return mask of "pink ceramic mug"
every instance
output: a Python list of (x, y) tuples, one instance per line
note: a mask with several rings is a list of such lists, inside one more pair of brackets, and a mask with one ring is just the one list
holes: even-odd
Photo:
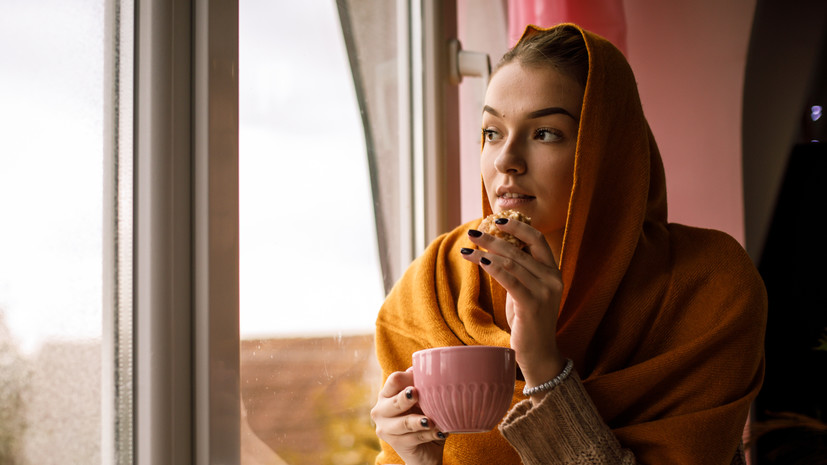
[(510, 407), (515, 385), (516, 373), (515, 353), (513, 349), (493, 346), (451, 346), (418, 351), (413, 354), (413, 364), (414, 384), (419, 394), (419, 404), (424, 414), (433, 421), (440, 431), (450, 433), (488, 432), (496, 426)]

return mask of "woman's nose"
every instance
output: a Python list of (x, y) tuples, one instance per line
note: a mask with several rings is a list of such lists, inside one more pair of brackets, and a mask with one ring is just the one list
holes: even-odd
[(503, 148), (495, 160), (495, 167), (499, 172), (513, 174), (520, 174), (524, 172), (526, 168), (525, 159), (523, 155), (523, 148), (519, 147), (519, 144), (509, 141), (503, 146)]

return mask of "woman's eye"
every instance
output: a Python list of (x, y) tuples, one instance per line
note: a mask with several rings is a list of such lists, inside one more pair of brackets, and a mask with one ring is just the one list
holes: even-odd
[(483, 136), (484, 140), (488, 142), (497, 140), (501, 138), (501, 135), (496, 130), (490, 129), (483, 129)]
[(558, 131), (550, 129), (545, 128), (535, 131), (535, 139), (539, 140), (542, 142), (554, 142), (559, 140), (562, 138), (562, 134)]

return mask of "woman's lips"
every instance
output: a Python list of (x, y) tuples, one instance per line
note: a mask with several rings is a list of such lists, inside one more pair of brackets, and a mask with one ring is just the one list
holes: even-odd
[(535, 197), (527, 195), (517, 194), (505, 194), (497, 197), (497, 205), (502, 209), (513, 209), (521, 207), (526, 205), (533, 201)]

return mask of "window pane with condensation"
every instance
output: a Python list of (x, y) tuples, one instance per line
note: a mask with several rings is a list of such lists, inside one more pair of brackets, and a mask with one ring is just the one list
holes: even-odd
[[(240, 0), (240, 296), (242, 428), (242, 464), (332, 464), (343, 465), (372, 463), (379, 446), (369, 416), (381, 379), (373, 348), (374, 321), (385, 294), (378, 251), (366, 136), (336, 5), (332, 0), (301, 1)], [(394, 48), (395, 2), (382, 2), (380, 10), (390, 11), (390, 18), (374, 24), (389, 33), (387, 39)], [(366, 71), (376, 78), (383, 72), (388, 87), (396, 77), (395, 62)], [(394, 137), (395, 119), (385, 137)], [(394, 88), (387, 91), (396, 105)]]
[(20, 465), (93, 464), (101, 462), (101, 262), (103, 66), (103, 1), (5, 0), (0, 3), (0, 201), (0, 463)]

